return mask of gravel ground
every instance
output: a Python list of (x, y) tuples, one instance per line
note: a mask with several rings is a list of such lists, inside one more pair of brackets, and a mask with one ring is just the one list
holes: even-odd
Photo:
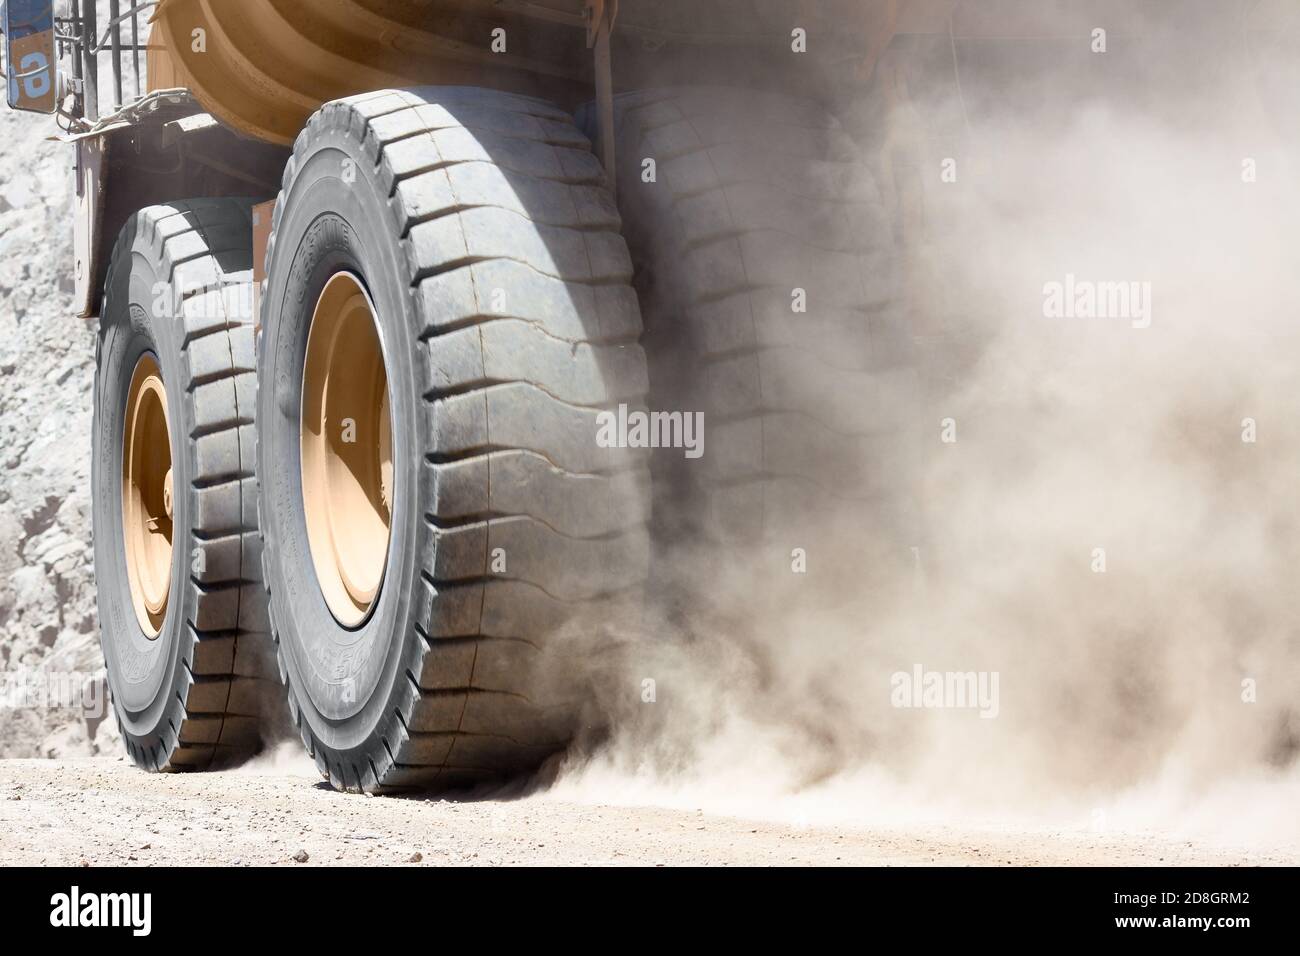
[(929, 825), (885, 828), (798, 826), (710, 814), (700, 810), (582, 804), (554, 799), (544, 793), (510, 799), (453, 800), (345, 795), (331, 791), (301, 758), (257, 769), (198, 775), (147, 775), (116, 759), (0, 761), (0, 865), (497, 865), (502, 864), (779, 865), (1272, 865), (1299, 862), (1300, 856), (1279, 851), (1262, 854), (1142, 833), (1095, 834), (1086, 830), (1029, 830)]
[(117, 751), (116, 731), (106, 723), (98, 741), (69, 699), (45, 707), (41, 695), (73, 696), (102, 669), (94, 602), (89, 485), (95, 324), (73, 314), (73, 148), (46, 138), (57, 131), (52, 118), (0, 109), (0, 757), (81, 756)]

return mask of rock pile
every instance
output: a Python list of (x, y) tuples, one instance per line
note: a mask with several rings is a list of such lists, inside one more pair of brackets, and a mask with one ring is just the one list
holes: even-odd
[(117, 751), (113, 721), (86, 720), (76, 690), (102, 688), (93, 675), (102, 670), (95, 611), (91, 537), (90, 462), (95, 323), (75, 317), (72, 303), (73, 149), (44, 139), (55, 131), (51, 118), (0, 109), (0, 757), (73, 756)]

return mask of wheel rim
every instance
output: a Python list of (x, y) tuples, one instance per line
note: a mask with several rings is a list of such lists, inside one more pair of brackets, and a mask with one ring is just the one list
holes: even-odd
[(386, 373), (372, 303), (355, 275), (342, 271), (328, 280), (316, 305), (309, 331), (303, 381), (300, 430), (301, 482), (308, 540), (316, 576), (326, 603), (335, 619), (345, 627), (357, 627), (367, 618), (379, 594), (385, 570), (390, 532), (393, 472), (391, 424)]
[(140, 626), (149, 639), (158, 637), (166, 616), (172, 573), (173, 507), (172, 461), (166, 393), (156, 359), (147, 353), (137, 363), (129, 386), (125, 422), (123, 465), (123, 535), (128, 578), (132, 600)]

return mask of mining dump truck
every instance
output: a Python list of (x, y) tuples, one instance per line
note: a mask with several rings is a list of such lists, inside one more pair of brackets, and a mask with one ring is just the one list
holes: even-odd
[[(847, 537), (868, 566), (871, 543), (908, 535), (870, 512), (849, 521), (842, 503), (879, 494), (880, 462), (905, 460), (915, 424), (918, 342), (902, 255), (917, 220), (905, 124), (883, 123), (865, 141), (845, 117), (908, 115), (901, 42), (953, 71), (960, 40), (1015, 34), (1006, 7), (941, 0), (179, 0), (7, 0), (3, 19), (8, 106), (52, 115), (51, 132), (75, 149), (75, 305), (98, 325), (93, 437), (94, 558), (102, 641), (114, 712), (131, 759), (150, 771), (224, 766), (259, 749), (278, 708), (337, 789), (444, 788), (528, 772), (599, 724), (602, 694), (645, 695), (655, 676), (611, 662), (670, 615), (647, 605), (647, 593), (708, 597), (714, 575), (739, 577), (754, 602), (790, 600), (790, 556)], [(1036, 3), (1018, 5), (1032, 28), (1062, 29), (1041, 16)], [(1067, 27), (1086, 36), (1091, 21), (1074, 16)]]

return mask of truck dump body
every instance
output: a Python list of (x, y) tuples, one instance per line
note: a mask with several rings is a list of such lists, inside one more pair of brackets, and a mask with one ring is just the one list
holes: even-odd
[[(186, 88), (219, 120), (247, 135), (280, 145), (291, 143), (309, 115), (324, 102), (358, 92), (427, 84), (472, 85), (537, 96), (571, 108), (590, 98), (594, 82), (586, 0), (462, 0), (411, 4), (397, 0), (260, 0), (253, 2), (202, 0), (162, 0), (157, 13), (149, 69), (151, 89)], [(822, 29), (844, 59), (874, 58), (892, 36), (899, 2), (862, 3), (858, 0), (827, 0), (798, 4), (760, 0), (728, 0), (704, 5), (673, 0), (626, 0), (617, 6), (617, 34), (622, 44), (615, 65), (629, 88), (644, 86), (646, 76), (667, 83), (683, 82), (681, 56), (672, 55), (675, 48), (713, 51), (693, 58), (695, 70), (713, 65), (716, 83), (742, 74), (755, 49), (789, 52), (792, 13), (800, 12), (810, 31)], [(757, 81), (772, 71), (766, 65), (745, 80)], [(727, 57), (721, 49), (749, 55)]]
[[(157, 15), (155, 39), (166, 49), (151, 55), (150, 84), (152, 88), (189, 88), (215, 117), (247, 135), (278, 144), (290, 144), (310, 114), (324, 101), (363, 90), (436, 83), (484, 85), (564, 99), (574, 96), (582, 78), (578, 53), (586, 47), (582, 32), (550, 23), (506, 39), (506, 52), (493, 54), (489, 46), (491, 25), (479, 32), (482, 42), (468, 42), (475, 25), (474, 15), (489, 12), (494, 4), (487, 1), (457, 4), (458, 15), (445, 15), (435, 6), (379, 0), (268, 0), (256, 3), (223, 3), (210, 0), (164, 0)], [(581, 0), (571, 0), (569, 13), (581, 14)]]

